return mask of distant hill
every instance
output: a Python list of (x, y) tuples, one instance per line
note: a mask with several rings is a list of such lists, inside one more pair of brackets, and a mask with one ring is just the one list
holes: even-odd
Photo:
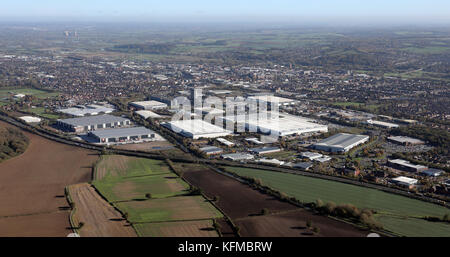
[(18, 129), (14, 128), (10, 128), (0, 127), (0, 162), (2, 161), (21, 154), (25, 151), (29, 143), (29, 139)]

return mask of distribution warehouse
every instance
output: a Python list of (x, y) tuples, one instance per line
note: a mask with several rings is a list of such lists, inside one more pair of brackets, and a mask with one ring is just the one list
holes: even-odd
[(334, 152), (347, 152), (351, 149), (356, 146), (364, 143), (369, 140), (369, 136), (363, 135), (356, 135), (344, 133), (340, 133), (323, 140), (318, 143), (314, 144), (312, 147), (317, 150), (323, 151)]
[(137, 142), (152, 141), (157, 137), (155, 132), (144, 127), (132, 127), (130, 128), (122, 128), (102, 130), (89, 132), (89, 137), (93, 138), (99, 143), (120, 143)]
[(275, 135), (279, 137), (298, 134), (296, 135), (307, 133), (324, 132), (328, 132), (328, 126), (314, 123), (307, 119), (302, 117), (286, 114), (276, 114), (270, 112), (253, 115), (248, 115), (228, 116), (215, 118), (223, 121), (224, 125), (230, 122), (239, 124), (249, 131), (252, 132), (258, 132), (264, 134)]
[(91, 104), (93, 105), (88, 105), (86, 106), (80, 105), (70, 108), (63, 109), (59, 109), (58, 112), (59, 112), (70, 115), (79, 117), (95, 115), (103, 114), (107, 114), (113, 112), (115, 109), (113, 107), (97, 105)]
[(148, 101), (132, 102), (131, 101), (130, 105), (140, 110), (150, 110), (163, 109), (168, 107), (167, 104), (158, 101), (152, 100)]
[(57, 125), (62, 129), (78, 133), (95, 130), (97, 129), (112, 128), (127, 126), (131, 124), (130, 120), (126, 118), (110, 115), (101, 115), (97, 116), (90, 116), (77, 118), (63, 119), (57, 120)]
[(206, 138), (214, 138), (226, 136), (232, 134), (232, 132), (199, 119), (194, 119), (190, 120), (181, 120), (169, 122), (162, 124), (167, 127), (173, 131), (182, 135), (193, 139)]

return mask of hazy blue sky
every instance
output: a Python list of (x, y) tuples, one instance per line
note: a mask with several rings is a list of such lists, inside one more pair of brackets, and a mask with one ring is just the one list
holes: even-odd
[(384, 21), (415, 22), (419, 23), (428, 22), (450, 22), (450, 0), (444, 0), (228, 0), (224, 1), (212, 0), (166, 0), (162, 1), (148, 0), (2, 0), (0, 6), (0, 19), (38, 19), (44, 18), (82, 20), (99, 20), (174, 21), (195, 21), (210, 20), (225, 21), (234, 20), (239, 21), (244, 20), (255, 21), (259, 20), (299, 21), (307, 20), (311, 21), (332, 20), (344, 17), (349, 20), (376, 21)]

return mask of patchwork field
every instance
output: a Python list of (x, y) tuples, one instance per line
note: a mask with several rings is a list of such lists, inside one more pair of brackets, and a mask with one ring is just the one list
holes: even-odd
[[(246, 237), (287, 236), (312, 236), (309, 234), (304, 234), (305, 230), (298, 228), (306, 225), (306, 221), (313, 221), (321, 232), (315, 235), (329, 236), (348, 236), (352, 237), (365, 236), (368, 232), (359, 229), (349, 224), (334, 220), (323, 216), (315, 215), (286, 202), (283, 202), (269, 195), (264, 194), (236, 180), (224, 175), (218, 173), (204, 166), (192, 164), (176, 164), (177, 168), (183, 170), (183, 177), (192, 184), (202, 189), (208, 197), (212, 197), (216, 196), (220, 199), (216, 203), (219, 207), (240, 229), (240, 235)], [(268, 215), (260, 216), (262, 209), (267, 209)]]
[(217, 231), (212, 226), (213, 219), (224, 217), (209, 201), (200, 195), (190, 195), (189, 185), (171, 171), (169, 166), (163, 161), (114, 155), (102, 156), (96, 167), (96, 180), (92, 183), (98, 191), (112, 204), (122, 212), (135, 229), (139, 236), (218, 236)]
[(53, 97), (59, 95), (59, 93), (55, 92), (49, 92), (32, 88), (3, 88), (1, 89), (0, 90), (0, 98), (4, 98), (17, 94), (31, 95), (37, 97), (35, 98), (44, 99), (49, 97)]
[(133, 225), (139, 236), (148, 237), (217, 237), (218, 235), (213, 226), (213, 222), (210, 220), (202, 220), (198, 221), (193, 221), (171, 222), (152, 223), (138, 224)]
[[(51, 141), (30, 133), (23, 132), (31, 140), (26, 152), (19, 156), (0, 163), (0, 236), (65, 236), (70, 233), (69, 214), (67, 202), (64, 193), (64, 188), (69, 185), (90, 181), (92, 170), (92, 166), (99, 157), (96, 152), (70, 146)], [(1, 121), (0, 126), (12, 126)]]
[(450, 235), (450, 224), (429, 222), (424, 220), (416, 219), (425, 216), (432, 216), (441, 217), (450, 212), (450, 210), (444, 207), (422, 201), (384, 192), (377, 190), (331, 181), (297, 175), (261, 170), (233, 167), (226, 167), (228, 171), (235, 173), (240, 176), (258, 178), (262, 180), (263, 184), (285, 193), (298, 199), (304, 202), (315, 202), (318, 198), (325, 202), (334, 202), (337, 204), (351, 203), (360, 208), (367, 208), (377, 210), (377, 219), (383, 224), (384, 228), (400, 235), (411, 236)]
[(81, 183), (83, 184), (72, 185), (67, 188), (70, 196), (71, 201), (75, 204), (75, 208), (72, 214), (72, 221), (74, 226), (78, 226), (81, 221), (84, 225), (76, 231), (83, 237), (129, 237), (136, 236), (134, 229), (123, 219), (121, 214), (117, 210), (98, 195), (98, 194), (92, 186), (86, 183)]

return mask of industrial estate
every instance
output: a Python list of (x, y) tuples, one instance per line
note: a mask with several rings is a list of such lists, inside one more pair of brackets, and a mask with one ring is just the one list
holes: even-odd
[(370, 33), (355, 29), (329, 30), (323, 29), (255, 29), (221, 32), (219, 28), (193, 29), (189, 32), (171, 27), (157, 29), (126, 25), (108, 26), (9, 26), (0, 25), (0, 236), (162, 237), (364, 237), (371, 235), (386, 237), (446, 237), (450, 236), (449, 85), (449, 31), (442, 28), (417, 30), (409, 28), (403, 30), (381, 29)]

